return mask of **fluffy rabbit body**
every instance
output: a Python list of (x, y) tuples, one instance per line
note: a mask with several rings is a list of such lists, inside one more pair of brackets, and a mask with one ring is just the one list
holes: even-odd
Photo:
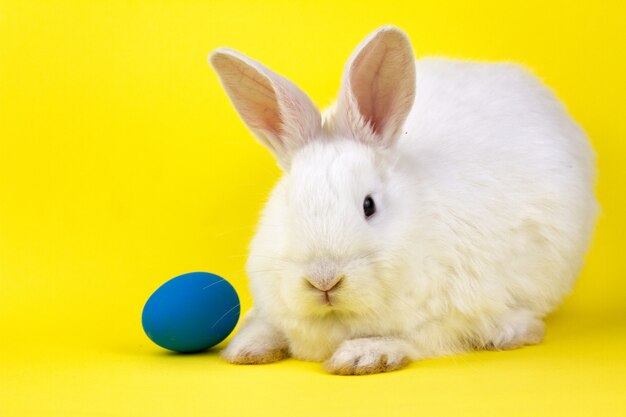
[(222, 48), (211, 54), (211, 62), (242, 119), (277, 158), (285, 173), (270, 196), (252, 244), (247, 266), (254, 303), (242, 327), (221, 356), (234, 363), (266, 363), (290, 356), (308, 361), (324, 361), (327, 371), (340, 374), (365, 374), (398, 369), (410, 361), (479, 349), (508, 349), (542, 341), (544, 330), (543, 317), (556, 308), (573, 285), (589, 243), (596, 215), (594, 154), (586, 137), (550, 91), (519, 65), (466, 62), (431, 58), (415, 60), (408, 38), (397, 28), (383, 27), (366, 38), (356, 49), (346, 67), (337, 103), (322, 116), (304, 93), (287, 80), (238, 52)]

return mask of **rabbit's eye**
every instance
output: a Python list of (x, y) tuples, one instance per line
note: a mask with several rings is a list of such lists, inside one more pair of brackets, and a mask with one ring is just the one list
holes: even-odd
[(376, 211), (376, 207), (374, 201), (370, 195), (369, 195), (365, 197), (363, 204), (363, 210), (366, 218), (368, 218), (372, 216)]

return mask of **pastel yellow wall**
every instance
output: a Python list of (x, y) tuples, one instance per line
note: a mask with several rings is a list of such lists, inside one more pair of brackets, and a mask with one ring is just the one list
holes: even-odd
[(152, 290), (172, 276), (194, 270), (214, 271), (226, 277), (239, 289), (245, 309), (251, 304), (243, 269), (247, 245), (265, 197), (280, 173), (269, 153), (254, 140), (237, 117), (205, 59), (217, 46), (229, 46), (250, 55), (297, 83), (320, 107), (329, 104), (337, 91), (343, 65), (355, 45), (374, 28), (391, 22), (407, 31), (418, 56), (437, 55), (488, 60), (511, 60), (527, 64), (555, 90), (589, 135), (599, 155), (598, 194), (603, 210), (594, 243), (578, 286), (562, 311), (585, 312), (606, 311), (623, 316), (626, 293), (625, 265), (626, 189), (623, 173), (626, 154), (626, 1), (613, 1), (387, 1), (221, 1), (43, 1), (0, 1), (0, 326), (2, 342), (15, 352), (25, 345), (137, 345), (147, 343), (140, 327), (141, 308)]

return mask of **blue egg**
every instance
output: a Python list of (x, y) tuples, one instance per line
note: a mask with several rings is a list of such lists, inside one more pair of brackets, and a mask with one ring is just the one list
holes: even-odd
[(187, 353), (203, 351), (219, 343), (229, 335), (237, 324), (240, 314), (240, 303), (237, 293), (230, 283), (218, 275), (204, 272), (194, 272), (181, 275), (166, 282), (153, 293), (145, 304), (142, 315), (142, 323), (144, 330), (150, 339), (159, 346), (176, 352)]

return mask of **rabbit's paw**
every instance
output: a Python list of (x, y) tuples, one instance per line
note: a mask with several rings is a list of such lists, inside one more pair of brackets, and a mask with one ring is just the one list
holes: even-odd
[(384, 338), (365, 338), (349, 340), (342, 343), (332, 356), (325, 364), (325, 369), (331, 373), (341, 375), (362, 375), (393, 371), (402, 368), (408, 364), (409, 360), (405, 352), (404, 346), (404, 342), (400, 342), (394, 339)]
[(289, 351), (287, 342), (284, 336), (273, 328), (265, 323), (255, 320), (251, 320), (231, 341), (226, 348), (222, 351), (221, 356), (225, 361), (235, 364), (264, 364), (278, 361), (289, 357)]

